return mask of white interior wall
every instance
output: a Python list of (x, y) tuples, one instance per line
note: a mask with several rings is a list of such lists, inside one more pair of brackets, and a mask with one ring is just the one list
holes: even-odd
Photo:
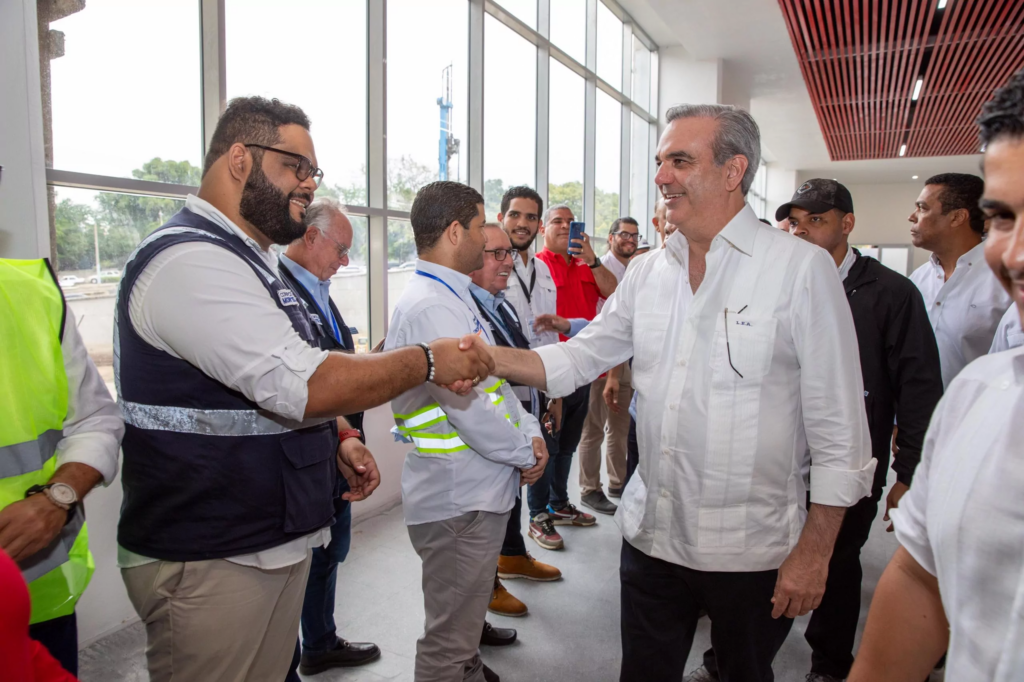
[(722, 64), (721, 60), (702, 61), (692, 58), (682, 46), (663, 47), (659, 52), (659, 125), (663, 125), (665, 111), (673, 105), (684, 103), (720, 103), (722, 95)]
[(35, 258), (49, 254), (49, 241), (43, 137), (43, 128), (35, 0), (0, 1), (0, 127), (0, 165), (3, 169), (0, 179), (0, 257), (15, 258)]

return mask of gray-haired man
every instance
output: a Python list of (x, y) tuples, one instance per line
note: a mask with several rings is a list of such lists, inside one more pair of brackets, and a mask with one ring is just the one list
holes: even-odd
[[(616, 518), (624, 536), (620, 568), (623, 659), (620, 682), (678, 682), (682, 677), (702, 608), (712, 621), (711, 639), (722, 679), (756, 682), (773, 680), (771, 665), (795, 618), (818, 606), (824, 592), (829, 560), (846, 509), (868, 494), (876, 462), (871, 456), (854, 324), (834, 263), (826, 251), (761, 224), (745, 200), (760, 159), (759, 131), (750, 115), (729, 105), (671, 107), (657, 150), (655, 180), (666, 203), (668, 222), (679, 227), (664, 247), (633, 263), (598, 318), (568, 342), (529, 351), (490, 347), (497, 374), (559, 396), (568, 394), (633, 356), (633, 381), (638, 395), (639, 467), (625, 488)], [(807, 511), (807, 471), (811, 505)]]
[[(348, 254), (353, 242), (353, 229), (342, 205), (333, 199), (321, 198), (308, 205), (304, 219), (307, 229), (304, 235), (290, 244), (280, 259), (281, 276), (305, 304), (313, 322), (320, 348), (330, 351), (355, 352), (352, 334), (330, 296), (331, 278), (350, 262)], [(351, 642), (338, 638), (334, 618), (337, 570), (348, 554), (351, 538), (351, 505), (343, 496), (349, 489), (343, 478), (339, 478), (340, 487), (335, 500), (335, 513), (329, 546), (314, 548), (306, 586), (301, 619), (302, 640), (300, 664), (300, 647), (296, 644), (296, 653), (287, 682), (299, 682), (296, 667), (305, 675), (312, 675), (331, 668), (359, 666), (377, 659), (381, 652), (375, 644)], [(361, 412), (338, 419), (339, 434), (350, 433), (364, 443)], [(359, 447), (372, 459), (368, 450), (353, 439), (348, 447)]]

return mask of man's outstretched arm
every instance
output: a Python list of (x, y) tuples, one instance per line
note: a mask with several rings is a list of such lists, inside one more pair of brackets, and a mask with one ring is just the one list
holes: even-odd
[(847, 682), (916, 682), (925, 679), (948, 647), (949, 627), (940, 596), (937, 578), (926, 571), (902, 545), (897, 550), (882, 576), (875, 591), (861, 644)]

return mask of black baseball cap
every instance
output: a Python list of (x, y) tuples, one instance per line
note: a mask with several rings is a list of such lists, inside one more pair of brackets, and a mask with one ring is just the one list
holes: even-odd
[(798, 207), (815, 214), (824, 213), (834, 208), (847, 213), (854, 213), (852, 197), (848, 189), (836, 180), (816, 178), (803, 183), (795, 192), (790, 202), (779, 207), (775, 214), (776, 222), (788, 218), (791, 208)]

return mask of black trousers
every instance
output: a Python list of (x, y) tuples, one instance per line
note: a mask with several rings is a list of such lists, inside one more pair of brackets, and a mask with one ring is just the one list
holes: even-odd
[(629, 481), (639, 464), (639, 451), (637, 435), (637, 427), (635, 419), (631, 419), (627, 443), (627, 471), (625, 480), (623, 483), (624, 488)]
[(876, 516), (883, 489), (878, 487), (867, 497), (848, 509), (837, 537), (830, 563), (825, 592), (821, 603), (812, 615), (804, 636), (812, 649), (811, 672), (842, 678), (847, 678), (854, 660), (853, 647), (860, 616), (863, 571), (860, 560), (860, 553), (869, 536), (872, 524)]
[[(65, 670), (77, 677), (78, 673), (78, 638), (76, 614), (74, 612), (69, 615), (60, 617), (34, 624), (29, 627), (29, 636), (43, 645)], [(0, 670), (3, 667), (0, 661)]]
[(516, 498), (515, 504), (510, 514), (506, 528), (506, 532), (501, 551), (501, 556), (525, 556), (527, 552), (523, 535), (521, 529), (522, 507), (522, 491)]
[(718, 657), (720, 679), (726, 682), (773, 682), (771, 663), (793, 625), (792, 618), (771, 618), (772, 602), (777, 570), (754, 572), (714, 572), (698, 571), (650, 557), (623, 540), (620, 569), (621, 591), (621, 630), (623, 654), (620, 682), (681, 682), (701, 610), (706, 609), (712, 621), (712, 645)]

